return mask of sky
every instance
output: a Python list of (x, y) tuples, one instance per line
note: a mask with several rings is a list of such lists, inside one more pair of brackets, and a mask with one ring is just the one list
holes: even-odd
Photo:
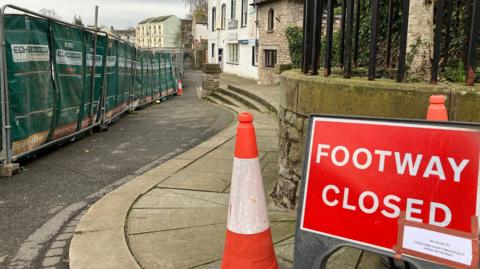
[(116, 29), (126, 29), (127, 27), (134, 26), (140, 21), (146, 18), (165, 15), (175, 15), (181, 18), (185, 18), (187, 10), (183, 0), (0, 0), (0, 6), (6, 4), (10, 4), (22, 7), (37, 12), (43, 8), (52, 9), (61, 17), (63, 21), (72, 22), (75, 14), (81, 17), (84, 24), (93, 25), (94, 21), (95, 5), (99, 5), (99, 25), (112, 26)]

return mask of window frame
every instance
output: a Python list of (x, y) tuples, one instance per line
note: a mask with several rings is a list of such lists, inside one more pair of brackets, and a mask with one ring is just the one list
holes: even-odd
[(245, 27), (247, 26), (248, 16), (248, 0), (242, 0), (241, 7), (241, 12), (242, 10), (241, 17), (241, 27)]
[(221, 30), (224, 30), (226, 26), (226, 4), (224, 4), (226, 3), (222, 4), (221, 9)]
[(230, 19), (234, 20), (235, 18), (236, 20), (236, 0), (231, 0), (231, 14)]
[(257, 46), (252, 46), (252, 66), (258, 66), (258, 60), (259, 56), (258, 58), (259, 47)]
[(275, 12), (273, 8), (270, 8), (268, 12), (267, 21), (267, 32), (274, 32), (275, 22)]
[(215, 32), (216, 30), (216, 7), (213, 7), (212, 10), (212, 17), (211, 21), (212, 27), (212, 32)]
[(229, 43), (228, 46), (228, 63), (231, 64), (238, 65), (239, 63), (239, 53), (240, 47), (238, 43)]
[(277, 50), (269, 49), (265, 49), (264, 52), (265, 59), (264, 60), (264, 67), (267, 68), (275, 68), (275, 66), (277, 63)]

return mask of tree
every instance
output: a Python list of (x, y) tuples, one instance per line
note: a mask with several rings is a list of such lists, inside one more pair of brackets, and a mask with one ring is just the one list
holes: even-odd
[(407, 43), (407, 57), (408, 79), (412, 80), (429, 81), (432, 67), (431, 62), (431, 57), (433, 49), (434, 23), (433, 24), (434, 10), (434, 1), (428, 0), (410, 0), (410, 10)]
[(208, 7), (208, 1), (206, 0), (184, 0), (184, 1), (190, 12), (189, 16), (191, 16), (195, 21), (202, 22), (207, 20), (208, 12), (207, 13)]
[(74, 15), (73, 24), (79, 26), (84, 26), (83, 21), (82, 23), (82, 19), (80, 15)]
[(39, 9), (39, 13), (45, 16), (59, 20), (61, 20), (61, 19), (60, 15), (59, 17), (55, 10), (51, 9), (48, 9), (44, 8), (40, 10)]

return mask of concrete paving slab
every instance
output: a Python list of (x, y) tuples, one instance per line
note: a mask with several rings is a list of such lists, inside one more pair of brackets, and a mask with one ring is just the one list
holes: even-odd
[(152, 190), (137, 200), (137, 201), (132, 207), (133, 209), (144, 208), (181, 208), (226, 207), (228, 203), (228, 194), (221, 193), (203, 192), (188, 191), (172, 189), (157, 189)]
[(233, 147), (231, 148), (220, 148), (207, 154), (205, 157), (205, 158), (212, 159), (216, 159), (233, 161), (234, 155), (234, 151)]
[(163, 164), (162, 165), (152, 169), (149, 171), (143, 174), (148, 176), (153, 175), (170, 175), (185, 167), (190, 164), (193, 160), (185, 159), (172, 159)]
[(270, 224), (272, 232), (272, 236), (273, 244), (275, 244), (279, 242), (287, 239), (290, 237), (294, 236), (295, 232), (295, 222), (291, 221), (279, 221), (281, 222), (270, 221)]
[(182, 229), (190, 227), (218, 224), (222, 224), (226, 225), (226, 216), (227, 209), (222, 207), (215, 208), (194, 208), (172, 209), (132, 209), (129, 214), (127, 226), (127, 231), (128, 235), (136, 234), (140, 233), (157, 232), (175, 229)]
[(195, 148), (188, 151), (177, 156), (176, 159), (195, 160), (201, 157), (211, 151), (213, 149), (210, 147), (195, 147)]
[(266, 152), (266, 154), (262, 160), (262, 163), (274, 163), (278, 168), (279, 152), (277, 151), (269, 151), (271, 152)]
[(221, 266), (221, 261), (218, 261), (211, 263), (197, 267), (194, 268), (196, 269), (219, 269)]
[(204, 191), (221, 192), (225, 190), (229, 186), (231, 178), (231, 173), (222, 173), (214, 171), (205, 172), (199, 173), (190, 169), (185, 169), (170, 177), (157, 186), (160, 187), (173, 188)]
[(330, 256), (328, 260), (326, 265), (326, 269), (340, 269), (338, 268), (347, 269), (355, 269), (362, 252), (361, 250), (349, 247), (344, 247), (342, 248), (341, 248)]
[(221, 259), (223, 252), (223, 246), (226, 228), (224, 224), (219, 224), (163, 232), (134, 235), (129, 236), (129, 242), (131, 250), (142, 268), (176, 268), (191, 268), (207, 264), (213, 261)]
[(189, 166), (189, 170), (194, 171), (201, 172), (205, 172), (216, 171), (223, 174), (227, 173), (231, 173), (233, 166), (233, 162), (230, 160), (224, 160), (212, 159), (202, 158)]

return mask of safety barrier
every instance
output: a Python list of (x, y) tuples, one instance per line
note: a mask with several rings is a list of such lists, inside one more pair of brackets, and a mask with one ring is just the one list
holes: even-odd
[(152, 51), (140, 49), (105, 32), (69, 24), (13, 5), (6, 5), (0, 11), (0, 35), (1, 47), (0, 56), (2, 140), (0, 159), (4, 164), (9, 164), (17, 159), (40, 149), (73, 137), (98, 126), (104, 127), (117, 117), (126, 111), (142, 107), (154, 101), (176, 94), (178, 80), (183, 72), (183, 62), (177, 61), (184, 56), (179, 52)]

